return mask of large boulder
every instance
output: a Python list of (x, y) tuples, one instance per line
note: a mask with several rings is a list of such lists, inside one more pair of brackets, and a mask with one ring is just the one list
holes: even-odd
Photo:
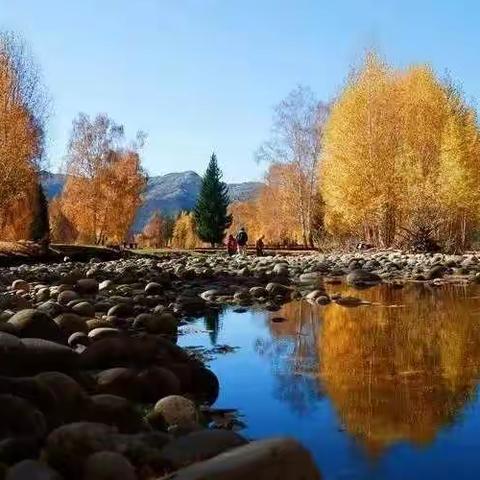
[(203, 462), (199, 462), (177, 471), (171, 475), (164, 477), (164, 480), (242, 480), (246, 479), (265, 480), (279, 479), (286, 480), (321, 480), (321, 475), (317, 469), (310, 453), (297, 441), (289, 438), (277, 438), (258, 441), (232, 449)]
[(100, 393), (115, 395), (130, 399), (134, 399), (137, 394), (137, 376), (136, 378), (137, 371), (131, 368), (121, 367), (115, 367), (117, 368), (112, 368), (99, 372), (96, 378), (97, 384), (97, 391)]
[(67, 339), (57, 324), (45, 313), (39, 310), (33, 309), (25, 309), (17, 312), (7, 322), (14, 327), (18, 333), (20, 337), (25, 337), (42, 339), (64, 344)]

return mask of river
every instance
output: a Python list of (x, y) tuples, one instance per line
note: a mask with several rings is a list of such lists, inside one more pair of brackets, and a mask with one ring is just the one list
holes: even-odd
[[(179, 343), (184, 346), (220, 347), (224, 345), (237, 348), (230, 352), (216, 355), (209, 365), (220, 379), (221, 391), (215, 407), (237, 409), (245, 426), (240, 432), (252, 439), (284, 435), (294, 436), (309, 449), (325, 479), (451, 479), (477, 479), (480, 468), (480, 401), (477, 394), (480, 371), (480, 287), (447, 285), (439, 287), (412, 283), (401, 288), (385, 285), (359, 291), (340, 285), (328, 286), (329, 292), (355, 296), (370, 303), (356, 307), (310, 305), (305, 302), (291, 302), (275, 313), (252, 309), (242, 313), (230, 309), (192, 321), (184, 327)], [(283, 322), (271, 321), (276, 317), (286, 318)]]

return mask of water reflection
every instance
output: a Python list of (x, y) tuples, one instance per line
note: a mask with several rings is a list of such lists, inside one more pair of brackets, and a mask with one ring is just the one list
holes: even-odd
[(406, 441), (419, 445), (430, 443), (441, 428), (455, 421), (474, 394), (480, 369), (480, 303), (467, 289), (458, 287), (431, 288), (412, 284), (400, 290), (384, 286), (358, 292), (344, 287), (335, 287), (342, 295), (355, 295), (376, 305), (348, 308), (335, 305), (324, 307), (297, 302), (285, 305), (280, 313), (289, 320), (283, 323), (269, 323), (270, 338), (257, 341), (257, 352), (270, 358), (278, 382), (277, 396), (288, 402), (300, 413), (313, 408), (322, 391), (329, 397), (347, 431), (361, 442), (369, 453), (376, 456), (389, 446), (398, 442)]
[[(318, 400), (323, 396), (321, 386), (317, 380), (318, 356), (317, 344), (318, 324), (318, 314), (305, 302), (293, 302), (283, 307), (281, 315), (290, 320), (282, 323), (270, 323), (271, 337), (257, 339), (255, 347), (258, 354), (270, 358), (276, 381), (274, 393), (275, 397), (287, 402), (294, 411), (301, 415), (309, 413), (316, 408)], [(279, 315), (274, 313), (270, 317)]]

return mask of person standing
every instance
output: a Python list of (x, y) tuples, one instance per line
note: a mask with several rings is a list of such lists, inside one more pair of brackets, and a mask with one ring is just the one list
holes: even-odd
[(246, 248), (248, 240), (248, 236), (246, 231), (244, 227), (241, 227), (236, 237), (236, 240), (238, 248), (238, 253), (242, 255), (246, 255)]
[(237, 244), (236, 240), (232, 234), (230, 234), (227, 240), (227, 251), (230, 256), (235, 254), (237, 251)]
[(256, 250), (256, 255), (259, 256), (263, 256), (264, 254), (264, 240), (263, 242), (264, 236), (262, 235), (256, 242), (255, 246)]

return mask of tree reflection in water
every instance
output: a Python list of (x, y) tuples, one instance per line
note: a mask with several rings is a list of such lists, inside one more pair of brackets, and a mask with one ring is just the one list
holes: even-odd
[[(417, 445), (427, 444), (434, 439), (439, 429), (454, 422), (466, 404), (474, 395), (480, 368), (480, 298), (473, 298), (467, 288), (450, 286), (434, 288), (423, 285), (411, 284), (400, 290), (385, 286), (359, 292), (343, 287), (335, 289), (344, 295), (354, 295), (380, 305), (347, 308), (336, 305), (321, 307), (300, 303), (287, 304), (280, 313), (289, 320), (280, 324), (270, 323), (271, 343), (262, 340), (259, 351), (270, 356), (279, 380), (279, 396), (289, 402), (295, 410), (301, 411), (304, 406), (311, 408), (322, 389), (330, 399), (347, 431), (362, 443), (370, 454), (378, 455), (387, 447), (398, 442), (407, 441)], [(315, 379), (312, 383), (312, 369)]]
[[(256, 340), (256, 351), (261, 355), (270, 359), (276, 380), (274, 396), (280, 400), (288, 402), (293, 411), (301, 415), (306, 414), (316, 407), (318, 401), (322, 396), (321, 386), (317, 380), (318, 353), (317, 349), (318, 313), (308, 304), (304, 302), (293, 302), (283, 306), (281, 311), (267, 316), (270, 327), (271, 337)], [(272, 323), (270, 319), (276, 316), (286, 317), (289, 321), (278, 323)]]
[(222, 310), (217, 310), (209, 309), (205, 314), (203, 318), (205, 326), (205, 328), (208, 332), (210, 340), (211, 345), (214, 346), (217, 344), (218, 333), (219, 333), (221, 326), (220, 322)]

